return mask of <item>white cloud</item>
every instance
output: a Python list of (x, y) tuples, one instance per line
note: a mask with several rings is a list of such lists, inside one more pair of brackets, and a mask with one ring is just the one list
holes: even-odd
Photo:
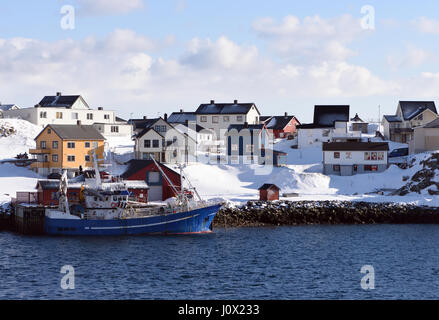
[(271, 18), (263, 18), (256, 20), (253, 24), (253, 29), (264, 39), (268, 40), (270, 47), (283, 56), (289, 59), (303, 63), (312, 63), (328, 61), (343, 61), (348, 57), (355, 53), (345, 46), (363, 33), (359, 20), (349, 15), (344, 15), (340, 17), (328, 19), (324, 19), (317, 15), (309, 17), (305, 17), (302, 21), (298, 18), (289, 14), (282, 21), (278, 23)]
[(142, 0), (77, 0), (80, 5), (80, 12), (84, 14), (91, 15), (121, 14), (125, 14), (134, 10), (143, 8), (144, 4)]
[(411, 21), (411, 23), (416, 29), (422, 33), (431, 34), (439, 34), (439, 20), (432, 19), (422, 16), (424, 17), (419, 17)]
[(129, 30), (116, 30), (102, 39), (89, 37), (80, 41), (68, 40), (49, 42), (22, 38), (0, 39), (0, 95), (3, 101), (7, 100), (25, 107), (34, 105), (44, 95), (60, 91), (66, 94), (82, 94), (93, 107), (117, 108), (125, 117), (128, 112), (134, 112), (139, 115), (165, 112), (165, 105), (175, 110), (186, 104), (193, 104), (193, 108), (200, 103), (212, 99), (230, 101), (236, 99), (257, 102), (291, 101), (301, 98), (317, 99), (359, 97), (400, 92), (398, 84), (380, 79), (366, 68), (341, 61), (328, 61), (309, 64), (286, 63), (262, 57), (255, 46), (237, 43), (224, 36), (215, 40), (194, 38), (181, 53), (169, 58), (156, 57), (157, 43)]
[(406, 50), (406, 53), (403, 55), (400, 54), (390, 55), (387, 56), (387, 61), (389, 65), (392, 69), (396, 70), (400, 68), (415, 68), (420, 66), (426, 63), (436, 60), (435, 54), (429, 51), (416, 47), (412, 45), (409, 45)]

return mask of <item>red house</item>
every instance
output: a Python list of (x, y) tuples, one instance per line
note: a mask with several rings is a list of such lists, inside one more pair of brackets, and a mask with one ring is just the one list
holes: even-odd
[[(149, 188), (148, 191), (148, 201), (163, 201), (176, 195), (173, 189), (166, 179), (152, 160), (143, 160), (135, 159), (129, 161), (127, 170), (120, 176), (125, 180), (129, 180), (146, 181)], [(181, 189), (181, 185), (180, 174), (171, 169), (163, 164), (159, 163), (159, 165), (168, 178), (169, 178), (179, 192)]]
[(258, 189), (260, 193), (260, 200), (263, 201), (270, 201), (279, 200), (279, 194), (280, 188), (278, 187), (274, 184), (265, 184)]
[(297, 134), (297, 130), (296, 126), (301, 124), (295, 116), (289, 116), (286, 112), (284, 116), (261, 116), (259, 121), (265, 124), (268, 131), (273, 133), (274, 138), (286, 138), (289, 136), (294, 136)]

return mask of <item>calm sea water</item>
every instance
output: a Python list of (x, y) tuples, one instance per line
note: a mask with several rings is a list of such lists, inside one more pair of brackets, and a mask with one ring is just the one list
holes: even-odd
[[(214, 234), (186, 236), (120, 237), (102, 238), (60, 238), (23, 236), (5, 232), (0, 232), (0, 299), (225, 299), (439, 299), (439, 225), (369, 225), (364, 226), (305, 226), (295, 227), (216, 229)], [(60, 272), (62, 265), (72, 265), (75, 270), (75, 290), (62, 290), (60, 284), (62, 276)], [(375, 290), (366, 291), (361, 288), (360, 281), (364, 274), (359, 272), (363, 265), (373, 265), (375, 273)]]

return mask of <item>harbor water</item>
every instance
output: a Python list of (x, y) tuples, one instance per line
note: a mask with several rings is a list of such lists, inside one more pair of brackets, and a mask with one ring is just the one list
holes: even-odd
[[(439, 299), (439, 225), (339, 225), (335, 226), (310, 226), (259, 228), (216, 228), (212, 234), (169, 236), (90, 237), (63, 237), (25, 236), (7, 232), (0, 232), (0, 299)], [(366, 290), (362, 286), (362, 280), (367, 274), (360, 271), (365, 265), (373, 268), (373, 287)], [(74, 276), (74, 289), (63, 288), (62, 283), (65, 275)], [(71, 266), (74, 273), (61, 273), (63, 266)]]

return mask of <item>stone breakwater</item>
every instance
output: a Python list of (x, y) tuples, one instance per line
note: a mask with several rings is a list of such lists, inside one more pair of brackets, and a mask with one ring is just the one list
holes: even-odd
[(389, 203), (353, 202), (345, 201), (279, 201), (273, 202), (249, 201), (245, 206), (233, 208), (224, 208), (219, 211), (214, 220), (214, 227), (270, 226), (306, 225), (317, 224), (398, 224), (420, 223), (439, 224), (439, 208), (410, 205), (411, 204)]

